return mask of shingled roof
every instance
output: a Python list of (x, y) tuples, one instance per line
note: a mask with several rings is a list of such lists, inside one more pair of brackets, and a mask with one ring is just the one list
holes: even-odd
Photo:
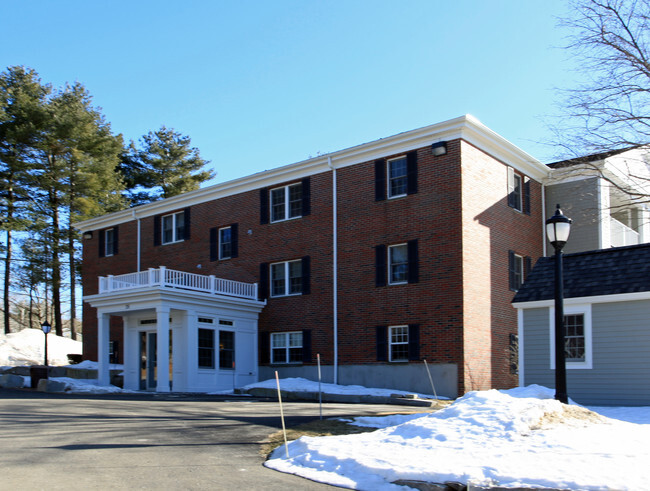
[[(564, 298), (574, 298), (642, 292), (650, 291), (650, 244), (639, 245), (613, 248), (563, 255)], [(550, 300), (554, 298), (554, 256), (539, 259), (512, 301), (514, 303)]]

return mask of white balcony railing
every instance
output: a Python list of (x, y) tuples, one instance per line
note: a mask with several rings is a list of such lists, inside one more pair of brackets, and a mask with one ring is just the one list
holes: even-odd
[(610, 217), (610, 224), (611, 246), (615, 247), (639, 244), (639, 233), (628, 227), (626, 225), (612, 217)]
[(168, 269), (163, 266), (159, 268), (151, 268), (145, 271), (113, 276), (99, 277), (99, 294), (138, 288), (158, 286), (215, 294), (254, 299), (258, 298), (257, 284), (246, 283), (209, 276)]

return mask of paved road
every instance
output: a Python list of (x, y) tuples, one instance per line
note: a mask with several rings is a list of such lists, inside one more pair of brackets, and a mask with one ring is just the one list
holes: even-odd
[[(0, 490), (112, 490), (117, 489), (198, 490), (209, 489), (276, 490), (299, 489), (309, 490), (332, 489), (328, 486), (267, 469), (263, 465), (259, 443), (280, 427), (278, 403), (248, 399), (213, 396), (184, 396), (147, 394), (106, 396), (55, 395), (23, 390), (0, 389)], [(396, 406), (368, 405), (324, 404), (323, 413), (325, 417), (379, 414), (397, 410)], [(317, 403), (286, 403), (284, 409), (288, 426), (318, 418), (319, 412)]]

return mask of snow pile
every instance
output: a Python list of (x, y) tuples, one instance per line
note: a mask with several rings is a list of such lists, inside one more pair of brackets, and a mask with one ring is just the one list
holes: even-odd
[[(44, 363), (45, 334), (39, 329), (25, 329), (16, 333), (0, 334), (0, 366), (40, 365)], [(48, 337), (48, 365), (69, 365), (67, 354), (82, 354), (82, 343), (50, 333)]]
[[(523, 487), (542, 487), (566, 489), (648, 489), (647, 463), (650, 459), (650, 424), (641, 425), (610, 419), (577, 406), (566, 406), (552, 399), (553, 391), (535, 386), (530, 388), (501, 391), (470, 392), (445, 409), (415, 417), (411, 415), (399, 422), (399, 417), (375, 418), (375, 424), (393, 424), (371, 433), (328, 437), (303, 437), (289, 444), (287, 459), (284, 447), (277, 448), (265, 465), (273, 469), (340, 486), (364, 490), (401, 489), (391, 483), (401, 479), (434, 482), (457, 481), (482, 486)], [(369, 418), (362, 418), (360, 424), (369, 424)]]

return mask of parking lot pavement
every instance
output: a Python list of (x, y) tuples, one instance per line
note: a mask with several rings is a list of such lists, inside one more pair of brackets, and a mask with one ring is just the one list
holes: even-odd
[[(167, 394), (73, 395), (50, 394), (23, 390), (0, 389), (0, 440), (2, 444), (0, 455), (0, 489), (64, 489), (68, 490), (85, 489), (245, 489), (284, 490), (291, 488), (314, 490), (332, 487), (267, 469), (263, 465), (264, 457), (259, 453), (261, 441), (281, 427), (278, 403), (242, 397)], [(399, 407), (383, 405), (323, 404), (323, 417), (347, 417), (395, 412)], [(319, 418), (319, 404), (292, 402), (283, 407), (288, 426)]]

